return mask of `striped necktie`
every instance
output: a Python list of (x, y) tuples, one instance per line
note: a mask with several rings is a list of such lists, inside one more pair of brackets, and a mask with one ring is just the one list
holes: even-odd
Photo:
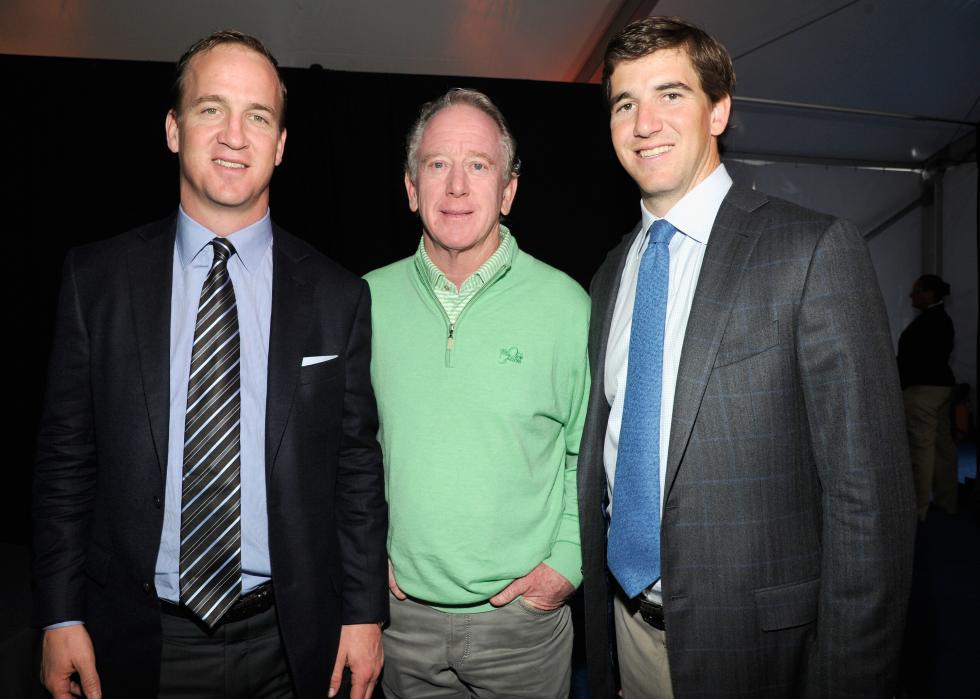
[(624, 407), (614, 480), (612, 510), (607, 550), (609, 568), (629, 597), (634, 597), (660, 577), (660, 424), (663, 358), (669, 275), (669, 242), (676, 230), (669, 222), (662, 218), (651, 225), (649, 243), (641, 259), (632, 319)]
[(180, 601), (209, 627), (214, 627), (239, 597), (241, 584), (240, 443), (240, 342), (235, 293), (227, 268), (228, 259), (236, 252), (231, 243), (221, 238), (211, 240), (214, 254), (213, 263), (202, 288), (194, 336), (188, 384), (182, 483), (180, 563)]

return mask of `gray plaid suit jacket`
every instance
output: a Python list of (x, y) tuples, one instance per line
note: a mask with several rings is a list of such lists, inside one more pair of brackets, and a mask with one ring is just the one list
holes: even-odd
[[(900, 392), (884, 306), (864, 241), (852, 225), (752, 191), (732, 188), (720, 208), (707, 247), (683, 343), (669, 443), (661, 544), (666, 633), (673, 688), (677, 697), (893, 696), (910, 582), (915, 524), (911, 475)], [(582, 535), (587, 652), (593, 697), (614, 697), (609, 603), (610, 585), (605, 560), (603, 441), (609, 412), (602, 379), (608, 333), (625, 258), (638, 227), (610, 254), (593, 279), (590, 357), (594, 378), (579, 462), (580, 519)]]

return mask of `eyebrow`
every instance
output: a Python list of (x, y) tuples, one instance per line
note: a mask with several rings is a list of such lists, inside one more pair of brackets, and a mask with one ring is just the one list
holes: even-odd
[[(682, 81), (671, 81), (673, 82), (662, 83), (657, 85), (653, 88), (655, 92), (661, 92), (673, 90), (679, 90), (687, 92), (693, 92), (692, 88)], [(610, 103), (614, 105), (624, 100), (633, 98), (633, 94), (627, 90), (614, 96)]]
[(624, 91), (612, 97), (611, 104), (615, 104), (625, 99), (632, 98), (632, 94), (628, 91)]
[(674, 81), (672, 82), (664, 83), (656, 86), (654, 91), (660, 92), (672, 90), (680, 90), (689, 92), (693, 92), (692, 87), (681, 81)]
[(488, 153), (480, 151), (468, 151), (466, 155), (469, 157), (474, 157), (483, 159), (491, 163), (496, 163), (495, 159)]
[[(496, 163), (496, 160), (488, 153), (481, 151), (468, 151), (464, 154), (466, 158), (471, 158), (475, 157), (484, 159), (491, 163)], [(418, 162), (427, 162), (435, 158), (446, 157), (443, 152), (436, 151), (421, 154)]]

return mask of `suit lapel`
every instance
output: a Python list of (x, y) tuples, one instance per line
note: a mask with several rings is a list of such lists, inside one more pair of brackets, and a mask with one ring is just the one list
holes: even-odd
[(151, 432), (161, 473), (165, 473), (168, 455), (169, 424), (170, 332), (173, 259), (176, 225), (176, 216), (148, 226), (136, 234), (128, 248), (127, 261), (140, 368)]
[[(590, 330), (591, 355), (594, 361), (593, 372), (597, 371), (605, 362), (606, 348), (619, 289), (629, 250), (635, 238), (640, 232), (642, 225), (638, 224), (631, 233), (625, 236), (620, 244), (609, 253), (609, 274), (597, 277), (591, 292), (593, 300), (592, 317), (601, 319), (601, 323)], [(603, 376), (600, 372), (596, 375), (601, 387)]]
[(664, 493), (669, 494), (688, 443), (717, 353), (731, 313), (744, 269), (761, 232), (761, 227), (753, 224), (752, 212), (767, 201), (764, 196), (752, 191), (732, 189), (723, 201), (713, 227), (702, 265), (686, 329), (676, 384)]
[(631, 244), (642, 227), (638, 224), (631, 233), (625, 236), (619, 245), (611, 251), (594, 279), (590, 289), (592, 300), (591, 323), (589, 334), (589, 355), (593, 381), (589, 400), (588, 421), (585, 427), (585, 434), (593, 437), (583, 441), (582, 461), (589, 462), (593, 459), (592, 450), (601, 456), (603, 437), (608, 419), (609, 408), (604, 389), (604, 367), (610, 329), (623, 271)]
[(304, 344), (311, 317), (311, 305), (312, 285), (302, 277), (302, 260), (307, 254), (295, 246), (291, 238), (278, 227), (274, 227), (272, 302), (269, 344), (266, 416), (266, 468), (267, 478), (271, 477), (279, 448), (289, 416), (303, 356)]

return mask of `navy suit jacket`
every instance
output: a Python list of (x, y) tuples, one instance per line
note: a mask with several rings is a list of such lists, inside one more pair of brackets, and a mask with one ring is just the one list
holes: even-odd
[[(161, 649), (160, 610), (154, 586), (154, 569), (161, 536), (169, 418), (169, 357), (172, 267), (176, 220), (175, 216), (70, 252), (65, 264), (34, 478), (34, 623), (40, 626), (71, 619), (83, 620), (92, 638), (105, 696), (156, 696)], [(387, 513), (374, 397), (370, 383), (370, 299), (367, 285), (285, 231), (274, 226), (272, 310), (269, 347), (265, 450), (270, 559), (285, 653), (300, 697), (326, 697), (342, 624), (387, 621), (386, 552)], [(303, 356), (338, 355), (334, 361), (301, 367)]]

